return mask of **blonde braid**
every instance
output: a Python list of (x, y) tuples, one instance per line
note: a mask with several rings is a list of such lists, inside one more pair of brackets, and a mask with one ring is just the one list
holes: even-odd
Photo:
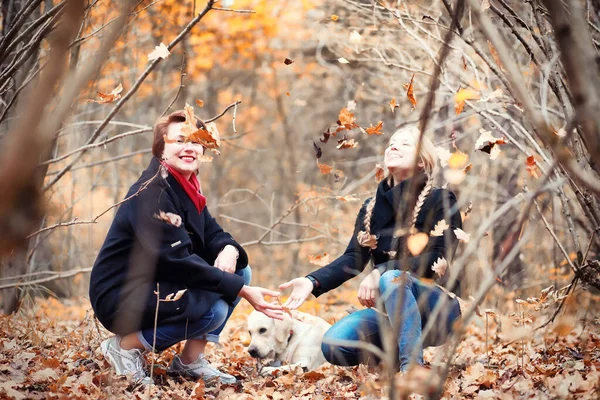
[(369, 247), (374, 250), (377, 246), (377, 240), (376, 236), (371, 234), (371, 220), (373, 211), (376, 201), (376, 195), (374, 195), (367, 205), (363, 222), (365, 229), (358, 232), (357, 236), (357, 240), (359, 244), (363, 247)]
[(431, 191), (433, 187), (433, 175), (429, 173), (428, 179), (423, 189), (419, 195), (413, 212), (413, 216), (410, 229), (409, 228), (409, 233), (413, 234), (416, 233), (415, 223), (425, 201), (427, 197)]

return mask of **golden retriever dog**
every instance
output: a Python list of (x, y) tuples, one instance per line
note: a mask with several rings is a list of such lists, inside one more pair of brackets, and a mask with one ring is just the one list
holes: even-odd
[(253, 311), (248, 318), (248, 329), (251, 336), (251, 342), (247, 350), (251, 356), (258, 359), (272, 359), (276, 362), (288, 364), (279, 367), (275, 366), (264, 367), (261, 371), (261, 375), (269, 375), (276, 371), (288, 370), (298, 367), (308, 370), (313, 370), (326, 362), (321, 350), (321, 345), (324, 333), (332, 326), (321, 318), (294, 310), (291, 315), (285, 314), (283, 320), (277, 320), (270, 318), (259, 312)]

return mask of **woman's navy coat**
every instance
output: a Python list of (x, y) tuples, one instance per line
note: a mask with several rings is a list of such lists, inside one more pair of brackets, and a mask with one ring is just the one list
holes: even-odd
[[(392, 269), (405, 270), (419, 277), (436, 278), (431, 267), (440, 257), (445, 257), (449, 263), (458, 245), (458, 240), (454, 232), (455, 228), (462, 228), (461, 216), (454, 193), (446, 189), (434, 188), (427, 197), (418, 215), (415, 225), (416, 231), (429, 233), (440, 220), (444, 219), (449, 227), (444, 232), (443, 236), (430, 236), (427, 245), (420, 255), (412, 256), (407, 252), (406, 241), (409, 235), (406, 233), (397, 238), (392, 237), (397, 230), (397, 219), (410, 222), (414, 208), (415, 196), (409, 196), (411, 185), (416, 180), (417, 196), (421, 191), (427, 179), (425, 174), (421, 173), (392, 187), (385, 180), (380, 183), (375, 196), (376, 200), (371, 219), (371, 233), (377, 236), (378, 240), (377, 248), (373, 250), (367, 247), (362, 247), (357, 240), (357, 233), (364, 229), (364, 218), (370, 198), (365, 201), (357, 216), (354, 232), (344, 254), (329, 264), (309, 274), (319, 281), (320, 287), (313, 290), (313, 295), (318, 296), (341, 285), (346, 281), (360, 274), (371, 259), (381, 272)], [(458, 281), (450, 290), (459, 295), (461, 290)], [(412, 204), (407, 204), (407, 199), (413, 197)], [(395, 257), (390, 257), (390, 251), (395, 252)], [(444, 278), (450, 274), (448, 270)], [(439, 283), (445, 283), (443, 278)]]
[[(240, 251), (236, 270), (247, 267), (248, 259), (244, 250), (229, 234), (222, 229), (206, 208), (200, 213), (175, 179), (169, 175), (164, 179), (159, 172), (160, 162), (155, 157), (126, 195), (127, 200), (119, 208), (92, 270), (90, 286), (90, 300), (97, 317), (105, 327), (115, 333), (123, 335), (154, 326), (158, 288), (161, 300), (182, 289), (188, 289), (178, 301), (159, 302), (158, 325), (197, 319), (207, 312), (220, 297), (231, 304), (244, 284), (241, 276), (224, 272), (213, 266), (216, 257), (226, 245), (233, 245)], [(182, 218), (182, 225), (177, 227), (158, 218), (160, 211), (176, 214)]]

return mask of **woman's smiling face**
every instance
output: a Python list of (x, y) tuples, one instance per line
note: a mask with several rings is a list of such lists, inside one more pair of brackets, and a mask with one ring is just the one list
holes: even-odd
[[(405, 132), (407, 133), (396, 134), (392, 137), (385, 151), (384, 160), (385, 165), (389, 172), (393, 174), (395, 172), (411, 170), (414, 166), (417, 155), (416, 143), (417, 136), (410, 132)], [(419, 167), (423, 167), (422, 162), (419, 162)]]
[(165, 138), (165, 145), (163, 155), (165, 162), (178, 171), (188, 177), (199, 168), (200, 163), (199, 159), (204, 154), (204, 147), (198, 142), (187, 141), (182, 132), (183, 123), (171, 123), (168, 128), (168, 133)]

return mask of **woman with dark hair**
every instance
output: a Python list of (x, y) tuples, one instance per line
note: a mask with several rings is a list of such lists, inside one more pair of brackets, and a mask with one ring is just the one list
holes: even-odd
[(128, 191), (125, 202), (119, 208), (92, 270), (90, 285), (90, 300), (98, 320), (115, 335), (102, 342), (100, 350), (119, 375), (131, 374), (136, 382), (150, 384), (150, 378), (146, 375), (143, 351), (161, 351), (179, 342), (187, 340), (181, 354), (174, 357), (168, 369), (168, 373), (209, 380), (217, 377), (224, 383), (234, 383), (236, 379), (212, 366), (204, 357), (206, 342), (218, 342), (219, 335), (237, 303), (244, 297), (255, 309), (273, 318), (282, 319), (283, 307), (265, 301), (264, 296), (278, 296), (277, 292), (250, 286), (251, 272), (245, 251), (210, 215), (196, 175), (207, 145), (194, 134), (201, 128), (206, 132), (206, 125), (190, 112), (178, 111), (158, 121), (154, 126), (153, 157), (148, 167)]
[[(399, 328), (397, 339), (399, 369), (404, 372), (409, 366), (412, 352), (416, 349), (416, 364), (423, 364), (422, 329), (430, 318), (435, 307), (442, 301), (435, 326), (424, 339), (424, 346), (441, 345), (450, 332), (454, 322), (461, 314), (458, 298), (451, 291), (458, 292), (458, 285), (447, 288), (433, 284), (434, 279), (444, 285), (450, 273), (446, 270), (457, 245), (457, 239), (454, 230), (463, 226), (454, 193), (434, 186), (436, 159), (434, 144), (424, 136), (418, 152), (419, 130), (415, 127), (399, 129), (390, 139), (384, 158), (384, 178), (380, 183), (373, 197), (366, 200), (358, 214), (353, 235), (345, 253), (329, 264), (301, 278), (297, 278), (280, 286), (281, 290), (294, 288), (283, 307), (298, 308), (311, 293), (317, 296), (334, 289), (362, 272), (369, 261), (375, 266), (358, 287), (358, 300), (365, 308), (341, 319), (326, 332), (321, 349), (326, 359), (333, 364), (346, 365), (377, 361), (378, 355), (365, 351), (359, 342), (369, 343), (383, 350), (382, 332), (383, 326)], [(373, 310), (378, 296), (382, 300), (386, 317)], [(417, 250), (411, 243), (421, 242), (421, 248)], [(417, 192), (410, 193), (413, 186)]]

